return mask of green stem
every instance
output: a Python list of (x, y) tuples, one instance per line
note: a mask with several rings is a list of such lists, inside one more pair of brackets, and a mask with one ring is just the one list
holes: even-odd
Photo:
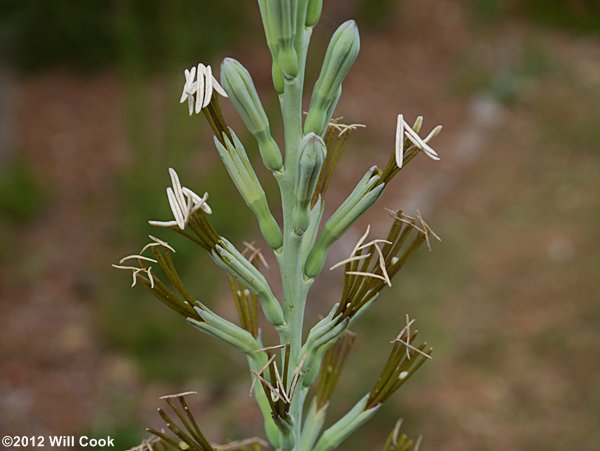
[[(284, 312), (286, 326), (280, 329), (280, 342), (290, 344), (290, 368), (295, 369), (299, 362), (302, 343), (302, 334), (306, 297), (312, 281), (306, 282), (303, 273), (303, 265), (304, 261), (302, 251), (303, 236), (295, 233), (293, 229), (292, 212), (295, 201), (294, 187), (298, 160), (298, 146), (303, 137), (302, 104), (305, 64), (307, 51), (311, 30), (304, 29), (298, 39), (300, 63), (298, 77), (291, 79), (286, 79), (284, 92), (280, 97), (283, 119), (285, 139), (285, 169), (278, 179), (281, 191), (284, 226), (284, 240), (282, 250), (277, 256), (282, 279)], [(304, 397), (299, 389), (292, 402), (290, 414), (294, 421), (297, 428), (296, 437), (300, 438), (300, 434)], [(293, 370), (289, 372), (287, 383), (289, 387), (293, 374)]]

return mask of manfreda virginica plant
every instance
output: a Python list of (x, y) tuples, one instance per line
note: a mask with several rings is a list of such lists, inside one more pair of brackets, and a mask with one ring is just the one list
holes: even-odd
[[(284, 298), (278, 300), (258, 267), (265, 259), (255, 247), (249, 245), (241, 251), (212, 227), (207, 193), (201, 196), (181, 184), (176, 171), (169, 169), (172, 185), (166, 192), (175, 219), (170, 221), (150, 221), (151, 225), (177, 232), (200, 246), (228, 276), (239, 318), (239, 325), (225, 319), (189, 293), (174, 264), (175, 249), (164, 240), (154, 237), (138, 254), (123, 258), (116, 267), (133, 272), (133, 286), (138, 281), (169, 307), (183, 316), (191, 326), (232, 346), (246, 355), (252, 379), (251, 387), (263, 417), (266, 437), (273, 449), (289, 451), (326, 451), (337, 447), (377, 412), (381, 405), (430, 358), (431, 347), (417, 341), (417, 332), (407, 316), (404, 328), (393, 341), (389, 357), (373, 387), (345, 415), (323, 431), (329, 401), (355, 337), (348, 329), (374, 304), (379, 295), (420, 246), (436, 236), (418, 214), (414, 219), (399, 211), (391, 212), (391, 225), (387, 238), (368, 241), (369, 228), (357, 243), (349, 257), (331, 268), (345, 268), (343, 292), (326, 315), (309, 329), (304, 340), (304, 314), (310, 288), (324, 266), (329, 248), (377, 201), (394, 177), (420, 152), (438, 161), (438, 154), (427, 144), (442, 130), (438, 125), (425, 139), (418, 136), (423, 122), (422, 116), (411, 126), (398, 114), (395, 148), (383, 170), (372, 165), (349, 195), (323, 225), (324, 197), (339, 159), (357, 125), (344, 125), (331, 118), (341, 95), (343, 80), (358, 56), (360, 44), (357, 24), (351, 20), (342, 24), (331, 38), (318, 80), (313, 88), (307, 115), (303, 121), (303, 97), (306, 56), (311, 34), (321, 15), (322, 0), (258, 0), (266, 38), (272, 57), (272, 79), (282, 108), (285, 153), (272, 135), (269, 121), (249, 73), (239, 61), (227, 57), (221, 65), (221, 86), (209, 66), (201, 64), (186, 71), (181, 103), (187, 102), (190, 114), (203, 113), (214, 133), (214, 144), (234, 184), (256, 218), (264, 240), (273, 251), (280, 269)], [(142, 445), (159, 449), (227, 450), (260, 449), (268, 444), (260, 439), (251, 439), (220, 446), (211, 444), (203, 435), (187, 405), (184, 393), (164, 398), (174, 413), (158, 409), (170, 432), (151, 430), (154, 438)], [(275, 219), (241, 140), (227, 124), (220, 106), (219, 95), (231, 102), (256, 140), (263, 163), (277, 181), (281, 195), (282, 225)], [(412, 450), (419, 445), (399, 434), (397, 425), (388, 438), (383, 450)], [(278, 344), (263, 343), (259, 325), (260, 313), (279, 336)], [(162, 275), (155, 273), (153, 264), (161, 267)]]

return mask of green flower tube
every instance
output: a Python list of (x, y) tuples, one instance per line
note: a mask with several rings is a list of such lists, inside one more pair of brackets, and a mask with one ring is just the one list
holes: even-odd
[(272, 18), (272, 14), (270, 10), (269, 3), (267, 0), (260, 0), (258, 1), (266, 37), (267, 44), (272, 56), (272, 76), (274, 88), (278, 94), (282, 94), (284, 90), (284, 77), (283, 72), (278, 62), (279, 46), (277, 40), (275, 29)]
[(315, 189), (322, 166), (326, 156), (326, 149), (325, 144), (321, 138), (313, 133), (309, 133), (301, 142), (299, 146), (299, 159), (296, 176), (295, 189), (296, 201), (293, 210), (292, 220), (295, 232), (300, 235), (306, 231), (310, 222), (310, 202)]
[(282, 309), (279, 303), (273, 294), (266, 280), (259, 270), (250, 263), (230, 242), (223, 238), (220, 238), (219, 244), (215, 245), (215, 250), (210, 254), (216, 264), (227, 272), (258, 297), (265, 317), (269, 323), (276, 327), (284, 326), (285, 322)]
[(306, 21), (306, 27), (313, 27), (317, 24), (320, 19), (322, 11), (323, 5), (323, 0), (309, 0), (307, 8)]
[(284, 165), (279, 147), (272, 137), (270, 129), (270, 124), (261, 102), (250, 74), (238, 61), (232, 58), (226, 58), (223, 62), (221, 68), (221, 79), (224, 87), (232, 103), (248, 129), (254, 136), (258, 143), (261, 156), (266, 167), (273, 171), (279, 171)]
[(346, 415), (324, 432), (315, 446), (313, 451), (326, 451), (337, 448), (344, 440), (356, 430), (373, 417), (380, 406), (374, 407), (368, 410), (364, 410), (368, 399), (368, 395), (360, 400)]
[(286, 75), (293, 78), (298, 75), (299, 61), (295, 46), (296, 27), (297, 23), (298, 5), (298, 0), (267, 0), (268, 6), (272, 19), (272, 23), (278, 43), (278, 64)]
[(330, 218), (324, 226), (320, 235), (308, 256), (304, 270), (306, 277), (313, 278), (322, 270), (330, 246), (345, 233), (348, 228), (378, 199), (383, 191), (385, 184), (376, 185), (380, 178), (380, 175), (374, 175), (376, 168), (372, 167), (359, 183), (355, 189), (346, 200)]
[(223, 146), (215, 136), (214, 143), (231, 178), (238, 189), (248, 207), (251, 209), (258, 221), (261, 232), (267, 243), (273, 249), (278, 249), (282, 246), (283, 240), (282, 232), (277, 222), (270, 211), (264, 191), (250, 163), (243, 145), (231, 128), (230, 132), (234, 142), (232, 143), (226, 135), (225, 138), (225, 143), (227, 147)]
[(305, 125), (305, 133), (313, 132), (320, 135), (324, 133), (336, 103), (339, 98), (342, 83), (357, 57), (360, 49), (360, 36), (355, 22), (351, 20), (341, 25), (334, 34), (328, 47), (320, 75), (315, 85), (312, 96), (308, 115)]

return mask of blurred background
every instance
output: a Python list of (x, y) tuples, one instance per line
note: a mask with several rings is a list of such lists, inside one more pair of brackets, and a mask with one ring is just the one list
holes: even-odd
[[(438, 164), (421, 156), (403, 171), (378, 205), (331, 251), (331, 262), (344, 258), (369, 222), (377, 236), (385, 235), (390, 221), (383, 208), (419, 209), (443, 241), (417, 255), (355, 330), (360, 334), (334, 398), (330, 421), (337, 418), (372, 386), (407, 313), (416, 318), (421, 334), (435, 347), (434, 358), (380, 410), (380, 415), (341, 449), (379, 450), (398, 417), (404, 418), (404, 432), (424, 436), (423, 450), (600, 450), (600, 165), (600, 3), (596, 0), (329, 0), (313, 40), (308, 82), (315, 80), (329, 36), (343, 20), (356, 18), (362, 31), (362, 53), (347, 80), (337, 115), (368, 126), (355, 133), (326, 198), (328, 213), (338, 206), (368, 165), (384, 165), (393, 149), (395, 116), (400, 111), (410, 120), (423, 113), (426, 131), (441, 123), (446, 128), (434, 145), (443, 158)], [(224, 56), (236, 56), (250, 69), (280, 138), (278, 105), (270, 83), (270, 66), (255, 2), (234, 0), (3, 0), (0, 5), (0, 433), (5, 434), (110, 434), (120, 450), (141, 442), (146, 425), (160, 425), (155, 411), (161, 395), (186, 390), (199, 392), (190, 401), (207, 435), (216, 442), (260, 434), (262, 426), (249, 392), (245, 360), (221, 343), (195, 332), (142, 288), (130, 288), (130, 275), (111, 269), (110, 264), (142, 247), (152, 230), (146, 220), (169, 218), (165, 189), (170, 165), (178, 170), (185, 184), (199, 192), (210, 191), (216, 228), (237, 243), (258, 238), (256, 226), (217, 158), (207, 124), (200, 116), (188, 117), (186, 107), (178, 104), (184, 69), (202, 61), (217, 67)], [(176, 263), (199, 298), (230, 319), (236, 315), (226, 282), (203, 253), (173, 235), (161, 232), (177, 248)], [(330, 273), (311, 294), (308, 325), (327, 312), (340, 293), (341, 273)], [(274, 182), (261, 171), (268, 192), (276, 199)], [(240, 124), (232, 108), (225, 107), (229, 121)]]

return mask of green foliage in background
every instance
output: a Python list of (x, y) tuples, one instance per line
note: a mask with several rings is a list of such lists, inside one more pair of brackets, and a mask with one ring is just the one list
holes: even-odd
[(600, 33), (600, 3), (596, 0), (527, 0), (519, 3), (521, 3), (518, 9), (531, 20), (545, 25), (561, 27), (577, 31)]
[(576, 32), (593, 33), (600, 33), (600, 3), (596, 0), (523, 0), (516, 2), (512, 2), (505, 0), (471, 0), (471, 11), (476, 22), (484, 24), (489, 21), (503, 19), (511, 15), (524, 18), (534, 23), (550, 27), (560, 28)]
[(26, 161), (20, 156), (15, 156), (0, 172), (0, 209), (2, 222), (15, 223), (23, 223), (36, 217), (43, 209), (46, 203), (46, 195), (40, 183), (31, 171), (30, 167)]
[(152, 69), (161, 69), (172, 56), (174, 38), (186, 43), (186, 57), (211, 54), (229, 44), (241, 31), (240, 22), (245, 15), (245, 6), (236, 0), (221, 0), (211, 5), (211, 14), (190, 14), (202, 8), (202, 0), (26, 0), (4, 0), (0, 5), (0, 24), (4, 41), (11, 44), (4, 49), (20, 67), (30, 70), (64, 65), (89, 71), (117, 63), (121, 54), (131, 48)]

